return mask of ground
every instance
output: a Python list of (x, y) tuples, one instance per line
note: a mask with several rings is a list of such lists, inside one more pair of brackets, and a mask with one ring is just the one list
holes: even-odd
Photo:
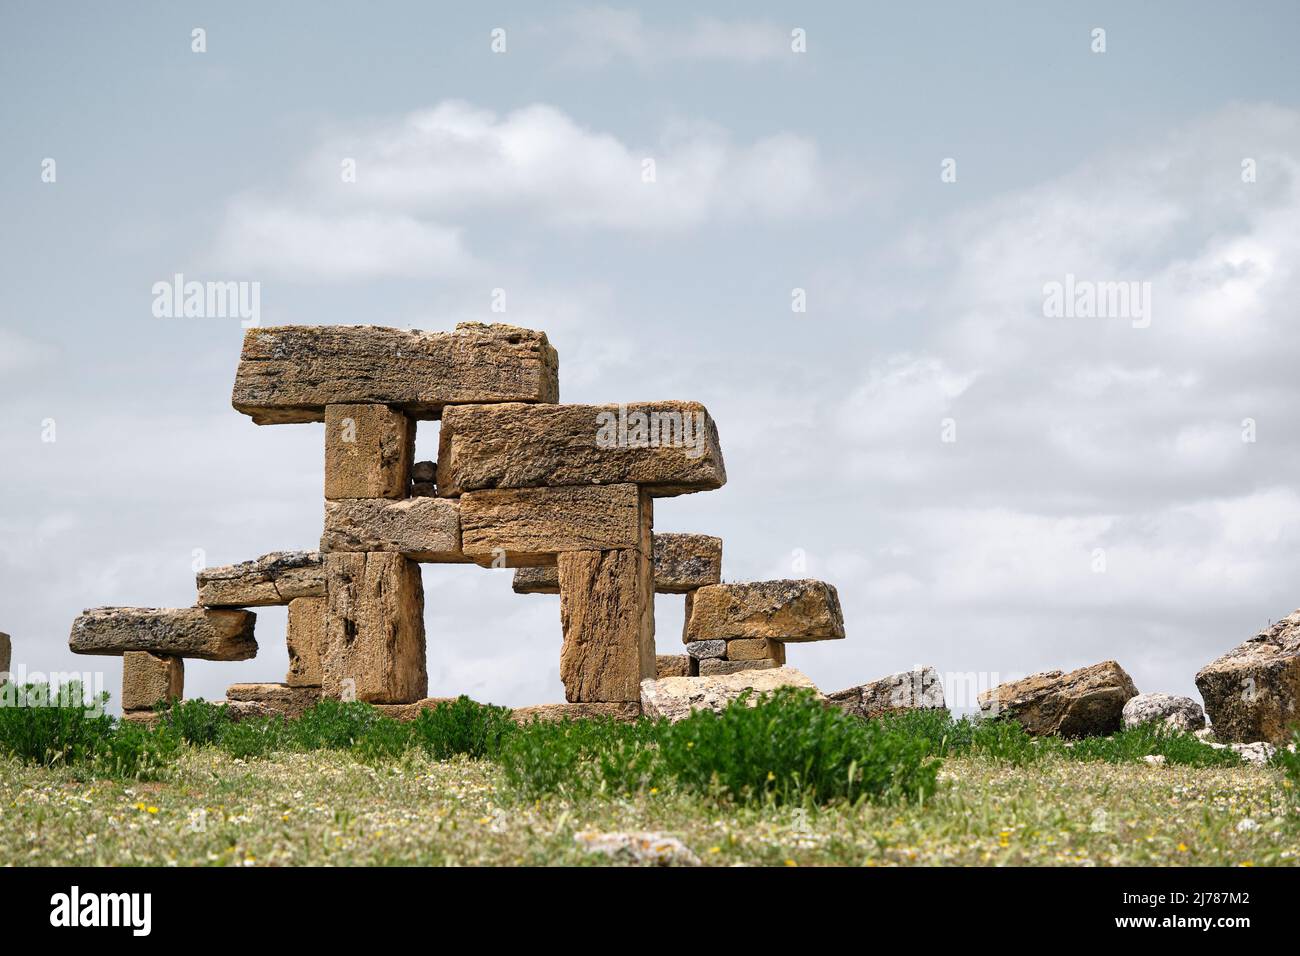
[(818, 809), (724, 807), (698, 796), (651, 792), (634, 799), (551, 800), (520, 805), (504, 798), (498, 769), (490, 763), (460, 759), (438, 763), (416, 753), (400, 761), (370, 766), (343, 752), (288, 753), (244, 763), (214, 749), (188, 749), (161, 783), (80, 780), (70, 771), (41, 769), (0, 757), (0, 860), (13, 865), (595, 864), (608, 861), (583, 850), (573, 839), (579, 831), (659, 831), (679, 837), (707, 865), (759, 864), (792, 865), (1032, 864), (1037, 865), (1294, 865), (1300, 861), (1300, 814), (1289, 809), (1279, 772), (1259, 767), (1220, 769), (1049, 761), (1024, 769), (973, 757), (945, 761), (940, 792), (925, 805)]

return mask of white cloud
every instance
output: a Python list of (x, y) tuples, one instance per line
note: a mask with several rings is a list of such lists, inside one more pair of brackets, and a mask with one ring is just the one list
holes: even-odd
[(714, 17), (698, 17), (690, 23), (669, 28), (658, 28), (647, 24), (639, 11), (599, 6), (578, 11), (560, 20), (545, 32), (561, 36), (565, 62), (570, 65), (591, 68), (602, 67), (616, 61), (630, 61), (642, 66), (685, 61), (707, 61), (749, 65), (774, 61), (791, 56), (790, 29), (764, 20), (726, 20)]

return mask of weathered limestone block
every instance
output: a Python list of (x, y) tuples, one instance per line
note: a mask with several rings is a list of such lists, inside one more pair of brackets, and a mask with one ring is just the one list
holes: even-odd
[(288, 718), (296, 718), (319, 702), (321, 698), (321, 689), (317, 687), (293, 687), (283, 683), (237, 683), (229, 686), (226, 692), (226, 699), (231, 702), (250, 703), (262, 705), (272, 712)]
[(687, 655), (699, 659), (726, 658), (727, 642), (722, 640), (693, 641), (686, 644)]
[(517, 724), (525, 724), (534, 721), (556, 721), (586, 719), (611, 719), (623, 722), (635, 722), (641, 715), (642, 708), (639, 702), (583, 702), (579, 703), (549, 704), (527, 706), (513, 709), (511, 717)]
[(1035, 674), (1020, 680), (1003, 684), (979, 694), (978, 701), (985, 716), (999, 716), (1017, 720), (1029, 734), (1072, 737), (1111, 734), (1121, 729), (1123, 705), (1138, 692), (1129, 676), (1115, 661), (1107, 661), (1067, 673), (1058, 670)]
[(325, 594), (324, 571), (320, 554), (314, 551), (282, 551), (269, 553), (256, 559), (231, 565), (204, 569), (196, 575), (199, 605), (205, 607), (247, 607), (283, 605), (298, 597), (319, 597)]
[(655, 678), (661, 678), (675, 676), (690, 676), (690, 658), (686, 655), (656, 655)]
[(249, 329), (246, 333), (232, 397), (232, 406), (259, 424), (323, 421), (328, 404), (387, 404), (417, 419), (435, 418), (446, 405), (462, 403), (558, 401), (558, 358), (544, 333), (500, 324), (461, 323), (451, 332), (404, 330), (371, 326), (286, 326)]
[(558, 553), (645, 548), (648, 568), (650, 544), (648, 536), (642, 541), (642, 525), (650, 523), (652, 501), (631, 484), (598, 486), (492, 490), (465, 493), (459, 500), (463, 553), (481, 565), (511, 567), (552, 564)]
[(942, 680), (934, 667), (923, 666), (827, 695), (830, 701), (853, 715), (866, 719), (914, 709), (946, 709)]
[(377, 703), (411, 703), (427, 696), (422, 584), (418, 565), (396, 553), (376, 552), (372, 553), (332, 553), (325, 556), (327, 582), (326, 637), (322, 668), (323, 696)]
[(653, 550), (656, 593), (688, 593), (701, 587), (719, 583), (721, 579), (722, 539), (708, 535), (664, 532), (653, 534)]
[(559, 594), (558, 566), (537, 566), (535, 567), (522, 567), (515, 570), (512, 587), (515, 593), (526, 594)]
[(770, 669), (755, 669), (717, 676), (679, 677), (643, 681), (641, 685), (643, 715), (653, 718), (663, 717), (675, 722), (684, 718), (694, 711), (704, 709), (720, 711), (747, 691), (752, 692), (748, 700), (750, 706), (755, 705), (761, 695), (785, 687), (806, 688), (823, 699), (810, 678), (790, 666)]
[(10, 635), (0, 632), (0, 680), (3, 680), (3, 675), (10, 674), (12, 648)]
[(397, 552), (414, 561), (436, 563), (464, 563), (470, 561), (461, 551), (460, 505), (457, 501), (428, 497), (393, 500), (378, 498), (360, 498), (325, 502), (325, 526), (320, 545), (322, 552), (375, 551)]
[(1300, 611), (1296, 611), (1202, 668), (1194, 678), (1217, 738), (1221, 742), (1248, 743), (1262, 741), (1279, 744), (1289, 741), (1291, 729), (1300, 721)]
[(292, 687), (320, 687), (322, 683), (322, 661), (325, 645), (327, 600), (323, 597), (295, 598), (289, 604), (286, 636), (289, 661), (286, 683)]
[[(716, 489), (725, 484), (726, 476), (715, 425), (704, 406), (694, 402), (664, 401), (629, 405), (535, 405), (515, 403), (447, 408), (443, 416), (440, 434), (437, 482), (439, 495), (452, 496), (479, 489), (635, 483), (659, 497)], [(645, 417), (646, 428), (636, 428), (637, 416)]]
[(558, 555), (563, 639), (561, 650), (560, 674), (569, 702), (638, 701), (640, 680), (655, 675), (652, 573), (649, 555), (636, 547), (619, 550), (566, 552)]
[(845, 638), (844, 623), (837, 591), (832, 585), (817, 580), (778, 580), (770, 581), (712, 585), (695, 590), (685, 636), (685, 641), (744, 638), (770, 638), (784, 642), (803, 642)]
[(749, 670), (778, 668), (784, 664), (774, 659), (734, 660), (714, 658), (699, 660), (697, 667), (699, 676), (712, 676), (733, 674)]
[(383, 404), (329, 404), (325, 410), (325, 441), (324, 494), (327, 499), (397, 499), (406, 498), (414, 449), (415, 427), (410, 417)]
[(257, 647), (254, 635), (255, 613), (243, 610), (194, 608), (171, 609), (104, 607), (86, 610), (74, 621), (68, 645), (74, 653), (98, 655), (120, 655), (130, 651), (145, 651), (156, 654), (211, 660), (233, 661), (251, 659), (256, 655)]
[(146, 652), (125, 652), (123, 656), (123, 668), (121, 704), (124, 711), (151, 709), (161, 701), (168, 701), (184, 698), (184, 663), (181, 657), (157, 655)]
[(1174, 730), (1189, 733), (1204, 729), (1206, 722), (1204, 712), (1200, 704), (1190, 698), (1159, 693), (1148, 693), (1135, 696), (1126, 702), (1122, 711), (1123, 727), (1132, 727), (1147, 723), (1159, 722)]
[(725, 658), (731, 661), (749, 661), (769, 659), (774, 660), (781, 664), (785, 664), (785, 646), (782, 642), (773, 640), (769, 638), (740, 638), (727, 641)]
[(454, 702), (456, 698), (443, 697), (445, 698), (425, 698), (411, 703), (395, 704), (378, 704), (374, 705), (381, 714), (396, 720), (407, 722), (417, 719), (423, 711), (437, 708), (441, 704)]

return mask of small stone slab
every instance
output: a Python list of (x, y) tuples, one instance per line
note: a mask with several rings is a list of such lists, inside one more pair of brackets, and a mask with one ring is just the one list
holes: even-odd
[(712, 658), (698, 661), (698, 672), (700, 676), (711, 676), (733, 674), (749, 670), (772, 669), (783, 666), (783, 662), (774, 659), (732, 660)]
[(378, 497), (325, 501), (325, 527), (320, 544), (321, 552), (395, 552), (417, 562), (434, 563), (466, 563), (471, 560), (461, 551), (460, 504), (456, 501), (430, 497), (393, 500)]
[(656, 593), (684, 593), (721, 582), (722, 538), (700, 534), (657, 532), (653, 536), (653, 554), (655, 577)]
[(321, 700), (321, 691), (319, 687), (293, 687), (283, 683), (239, 683), (231, 685), (226, 692), (226, 700), (233, 702), (260, 704), (275, 713), (288, 718), (297, 718)]
[(320, 554), (314, 551), (279, 551), (266, 554), (256, 559), (231, 565), (204, 569), (196, 575), (199, 605), (205, 607), (249, 607), (283, 605), (298, 597), (322, 597), (325, 593), (325, 576)]
[(448, 407), (441, 420), (437, 481), (439, 495), (452, 496), (480, 489), (635, 483), (659, 497), (716, 489), (725, 484), (726, 476), (715, 425), (704, 406), (695, 402), (664, 401), (614, 405), (503, 404)]
[(433, 419), (448, 405), (463, 403), (511, 402), (554, 402), (558, 400), (558, 356), (542, 332), (498, 324), (462, 323), (453, 332), (392, 329), (374, 326), (291, 326), (252, 328), (246, 332), (232, 396), (232, 406), (260, 424), (324, 421), (326, 406), (333, 404), (387, 404), (417, 419)]
[(785, 646), (782, 642), (773, 640), (769, 638), (741, 638), (726, 641), (726, 659), (731, 661), (774, 660), (781, 664), (785, 663)]
[(697, 659), (726, 658), (727, 642), (722, 640), (691, 641), (686, 644), (686, 650), (688, 655)]
[(694, 591), (690, 617), (686, 625), (684, 639), (687, 643), (698, 640), (748, 638), (769, 638), (783, 642), (805, 642), (845, 638), (842, 610), (836, 589), (828, 583), (814, 580), (776, 580), (772, 581), (721, 584), (704, 587)]
[(168, 609), (113, 607), (103, 607), (85, 610), (73, 624), (68, 646), (75, 653), (97, 655), (121, 655), (131, 651), (145, 651), (155, 654), (210, 660), (232, 661), (252, 659), (257, 653), (257, 644), (254, 636), (255, 614), (246, 610), (194, 608)]
[(656, 678), (680, 676), (680, 677), (691, 676), (690, 669), (690, 658), (686, 655), (657, 655), (655, 673)]
[(425, 698), (411, 703), (393, 704), (374, 704), (375, 708), (384, 716), (404, 722), (414, 721), (426, 710), (434, 709), (444, 703), (452, 703), (458, 698), (444, 697), (442, 698)]

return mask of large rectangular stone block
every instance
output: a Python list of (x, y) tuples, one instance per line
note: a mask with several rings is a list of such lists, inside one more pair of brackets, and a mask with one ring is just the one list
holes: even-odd
[(559, 556), (563, 641), (561, 651), (560, 674), (569, 702), (639, 701), (641, 679), (655, 677), (656, 669), (652, 609), (653, 596), (650, 559), (640, 548), (618, 550), (565, 552)]
[(321, 700), (321, 687), (297, 687), (281, 683), (240, 683), (230, 685), (226, 692), (226, 699), (231, 702), (260, 705), (270, 712), (289, 718), (297, 718)]
[[(721, 580), (721, 539), (704, 535), (677, 533), (654, 533), (652, 537), (656, 593), (681, 593), (686, 594), (702, 586), (717, 583)], [(513, 589), (516, 593), (527, 594), (542, 593), (559, 594), (558, 571), (552, 566), (519, 568), (514, 574)]]
[(68, 646), (75, 653), (98, 655), (121, 655), (131, 651), (145, 651), (155, 654), (210, 660), (230, 661), (252, 659), (257, 653), (257, 644), (254, 636), (255, 614), (246, 610), (194, 608), (167, 609), (114, 607), (104, 607), (85, 610), (73, 624)]
[(121, 704), (124, 711), (151, 709), (161, 701), (170, 701), (184, 698), (184, 659), (175, 656), (157, 655), (146, 652), (132, 651), (123, 654), (123, 668)]
[(382, 498), (406, 498), (414, 451), (415, 427), (413, 421), (403, 413), (381, 404), (329, 404), (325, 411), (325, 441), (324, 494), (327, 499)]
[(742, 638), (726, 641), (726, 659), (733, 661), (747, 661), (769, 659), (774, 660), (783, 665), (785, 661), (785, 645), (781, 642), (772, 640), (768, 638)]
[(373, 326), (286, 326), (249, 329), (246, 333), (232, 396), (232, 406), (259, 424), (323, 421), (327, 405), (360, 403), (387, 404), (417, 419), (435, 418), (447, 404), (558, 401), (558, 358), (544, 333), (506, 325), (462, 323), (453, 332), (392, 329)]
[(649, 561), (650, 539), (642, 540), (642, 524), (649, 521), (653, 503), (633, 484), (596, 486), (490, 490), (465, 493), (459, 501), (463, 552), (480, 565), (513, 567), (552, 564), (560, 552), (617, 550), (644, 547)]
[(323, 597), (296, 598), (289, 603), (286, 637), (289, 662), (286, 684), (295, 687), (319, 687), (322, 683), (322, 662), (325, 645), (325, 626), (327, 606), (327, 599)]
[(368, 553), (332, 553), (325, 556), (327, 584), (326, 637), (322, 669), (323, 696), (377, 703), (410, 703), (427, 695), (422, 584), (418, 565), (397, 553)]
[(727, 480), (715, 425), (704, 406), (695, 402), (664, 401), (629, 405), (575, 405), (509, 404), (461, 406), (445, 410), (441, 426), (437, 478), (438, 495), (453, 496), (479, 489), (635, 483), (659, 497), (720, 488)]
[(844, 623), (837, 592), (834, 587), (824, 582), (812, 580), (777, 580), (771, 581), (712, 585), (695, 590), (684, 637), (685, 641), (744, 638), (769, 638), (783, 642), (804, 642), (845, 638)]
[(325, 593), (325, 576), (320, 554), (314, 551), (284, 551), (268, 553), (256, 559), (231, 565), (204, 569), (197, 574), (198, 604), (205, 607), (246, 607), (284, 605), (299, 597), (323, 597)]
[(470, 560), (461, 551), (460, 505), (458, 501), (429, 497), (396, 500), (367, 498), (325, 501), (325, 526), (320, 545), (322, 552), (367, 551), (387, 551), (399, 553), (412, 560), (435, 563), (464, 563)]

